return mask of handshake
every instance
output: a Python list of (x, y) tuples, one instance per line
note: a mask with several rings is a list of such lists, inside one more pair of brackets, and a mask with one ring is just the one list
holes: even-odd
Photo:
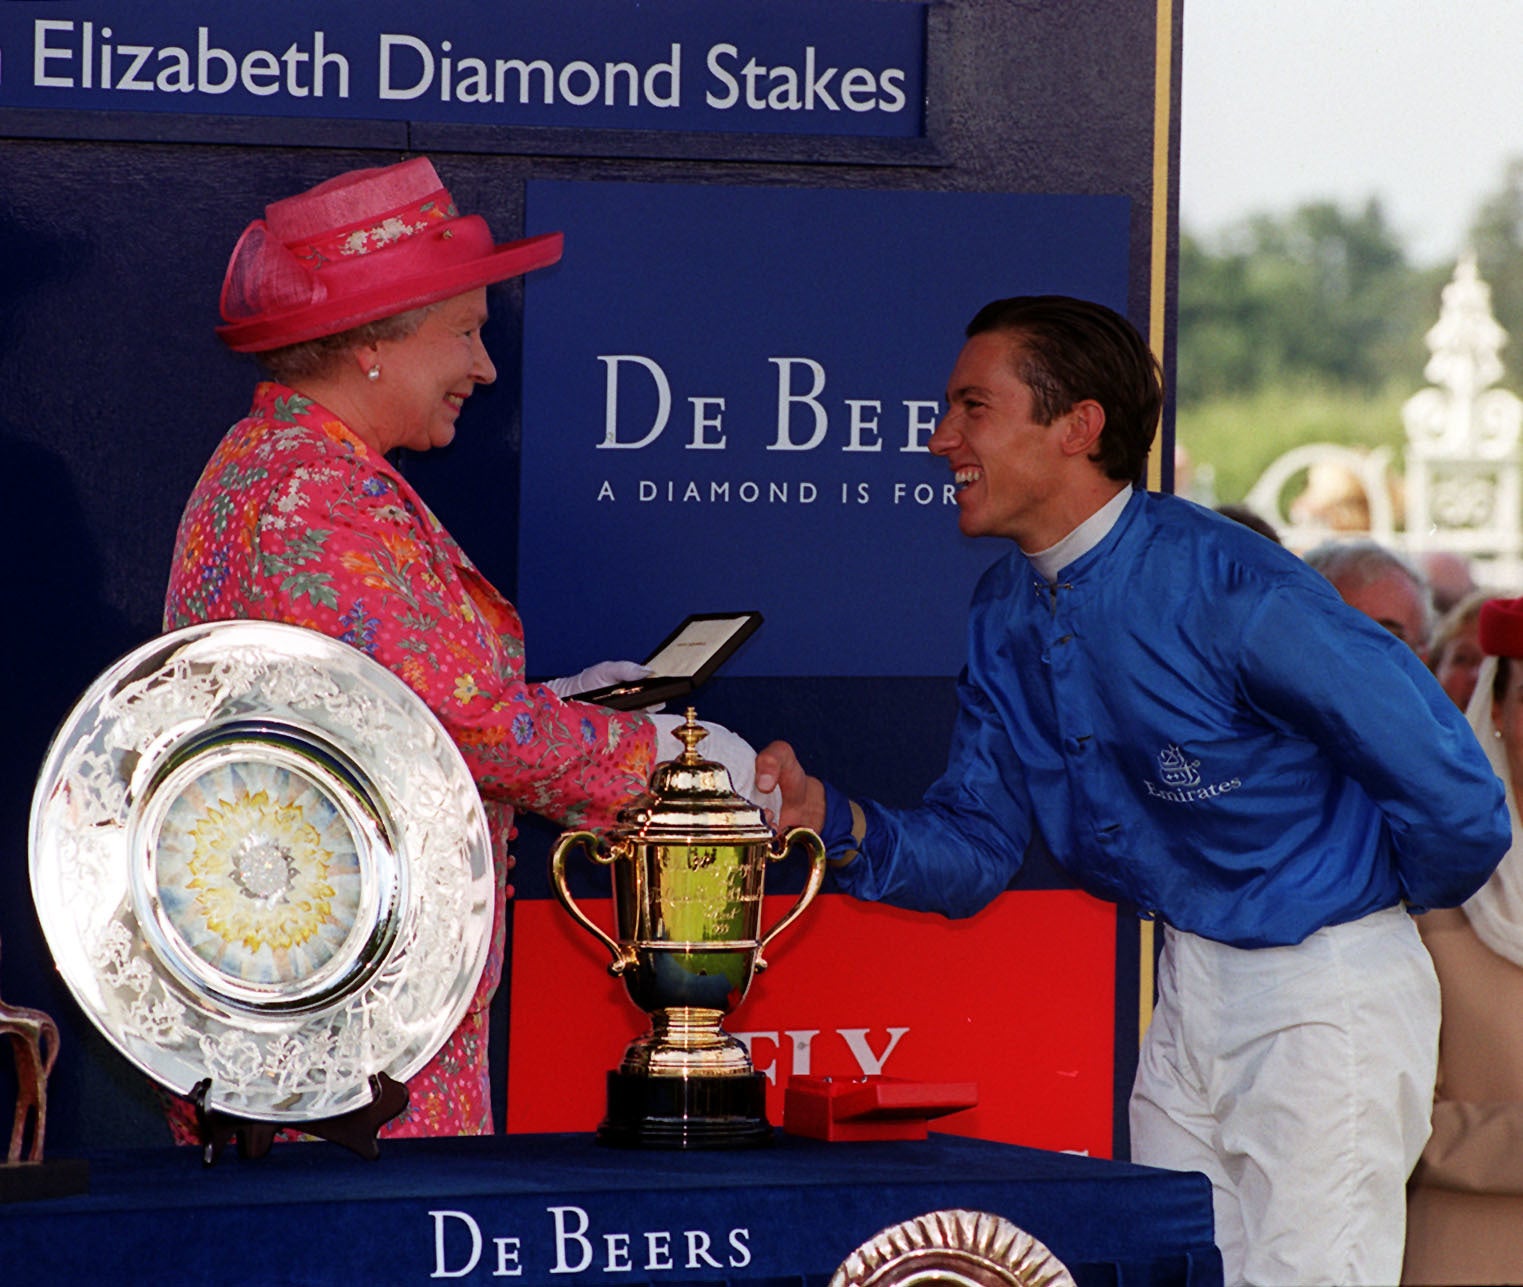
[[(728, 771), (735, 791), (761, 808), (773, 826), (809, 825), (817, 828), (823, 820), (823, 794), (819, 795), (818, 818), (807, 807), (808, 785), (815, 780), (806, 778), (790, 746), (778, 741), (759, 754), (743, 737), (709, 719), (701, 721), (708, 734), (700, 746), (701, 755), (722, 765)], [(603, 661), (570, 676), (549, 680), (545, 685), (563, 699), (615, 684), (630, 683), (649, 676), (650, 668), (631, 661)], [(674, 730), (684, 722), (682, 717), (660, 711), (659, 707), (643, 711), (657, 727), (657, 760), (675, 759), (684, 749)], [(795, 816), (792, 786), (795, 779), (806, 813)]]

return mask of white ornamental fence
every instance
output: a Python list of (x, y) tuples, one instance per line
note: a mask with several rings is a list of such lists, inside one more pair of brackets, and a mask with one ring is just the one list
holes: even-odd
[(1465, 257), (1443, 292), (1439, 319), (1425, 337), (1431, 355), (1424, 372), (1431, 384), (1408, 399), (1401, 410), (1406, 440), (1399, 474), (1389, 447), (1367, 451), (1331, 443), (1303, 444), (1276, 459), (1250, 489), (1244, 503), (1275, 526), (1286, 546), (1302, 552), (1329, 538), (1367, 535), (1412, 556), (1443, 550), (1467, 557), (1477, 583), (1514, 587), (1523, 581), (1523, 400), (1496, 385), (1504, 373), (1500, 352), (1508, 337), (1491, 313), (1489, 288), (1479, 277), (1473, 257)]

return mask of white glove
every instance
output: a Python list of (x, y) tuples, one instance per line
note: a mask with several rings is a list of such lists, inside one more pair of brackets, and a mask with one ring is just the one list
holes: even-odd
[(651, 673), (649, 667), (629, 661), (603, 661), (570, 676), (555, 678), (546, 681), (545, 685), (559, 697), (565, 699), (577, 694), (616, 684), (626, 683), (645, 678)]
[[(781, 791), (776, 788), (764, 794), (758, 794), (755, 785), (756, 751), (746, 740), (725, 727), (709, 720), (699, 718), (698, 722), (709, 734), (699, 742), (696, 749), (699, 757), (719, 763), (727, 770), (735, 792), (764, 810), (770, 822), (775, 821), (781, 802)], [(675, 735), (675, 729), (685, 723), (685, 717), (667, 713), (656, 713), (649, 716), (657, 730), (656, 756), (658, 761), (674, 760), (687, 748)]]

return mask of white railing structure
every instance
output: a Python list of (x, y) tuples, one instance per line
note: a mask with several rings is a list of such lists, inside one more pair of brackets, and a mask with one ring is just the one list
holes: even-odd
[[(1401, 544), (1391, 469), (1392, 448), (1384, 446), (1366, 449), (1330, 443), (1309, 443), (1291, 449), (1272, 461), (1247, 494), (1243, 503), (1273, 524), (1285, 546), (1302, 553), (1327, 539), (1365, 534), (1393, 546)], [(1290, 484), (1305, 478), (1304, 489), (1291, 494)], [(1294, 495), (1287, 505), (1286, 494)]]
[[(1495, 386), (1505, 373), (1500, 352), (1508, 337), (1491, 312), (1489, 287), (1479, 276), (1473, 255), (1466, 255), (1443, 290), (1439, 318), (1425, 338), (1431, 354), (1424, 373), (1432, 383), (1408, 399), (1401, 412), (1405, 431), (1404, 480), (1393, 475), (1389, 448), (1368, 451), (1330, 443), (1307, 444), (1293, 449), (1272, 462), (1245, 497), (1245, 503), (1276, 526), (1287, 546), (1302, 551), (1331, 536), (1367, 535), (1413, 555), (1435, 550), (1450, 551), (1469, 558), (1477, 581), (1510, 586), (1523, 578), (1523, 399)], [(1319, 476), (1336, 479), (1345, 493), (1344, 517), (1330, 521), (1326, 507), (1315, 503)], [(1287, 505), (1284, 500), (1289, 484), (1306, 474), (1309, 486)], [(1347, 521), (1350, 507), (1362, 521)]]
[(1479, 277), (1472, 255), (1458, 264), (1453, 280), (1443, 289), (1440, 319), (1425, 337), (1432, 354), (1424, 372), (1433, 385), (1408, 398), (1402, 413), (1406, 436), (1407, 550), (1416, 553), (1437, 548), (1467, 555), (1490, 583), (1515, 584), (1523, 548), (1523, 455), (1520, 451), (1520, 433), (1523, 429), (1523, 400), (1506, 390), (1493, 387), (1505, 372), (1499, 353), (1508, 337), (1491, 313), (1489, 288)]

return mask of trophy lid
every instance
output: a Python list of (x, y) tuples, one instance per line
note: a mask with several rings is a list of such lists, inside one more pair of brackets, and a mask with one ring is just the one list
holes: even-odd
[(651, 774), (649, 789), (618, 813), (619, 832), (634, 840), (691, 840), (709, 843), (747, 843), (772, 840), (774, 834), (760, 808), (736, 792), (728, 770), (720, 763), (702, 758), (696, 747), (709, 731), (696, 721), (694, 707), (688, 707), (685, 722), (673, 731), (686, 748), (676, 759), (660, 762)]

